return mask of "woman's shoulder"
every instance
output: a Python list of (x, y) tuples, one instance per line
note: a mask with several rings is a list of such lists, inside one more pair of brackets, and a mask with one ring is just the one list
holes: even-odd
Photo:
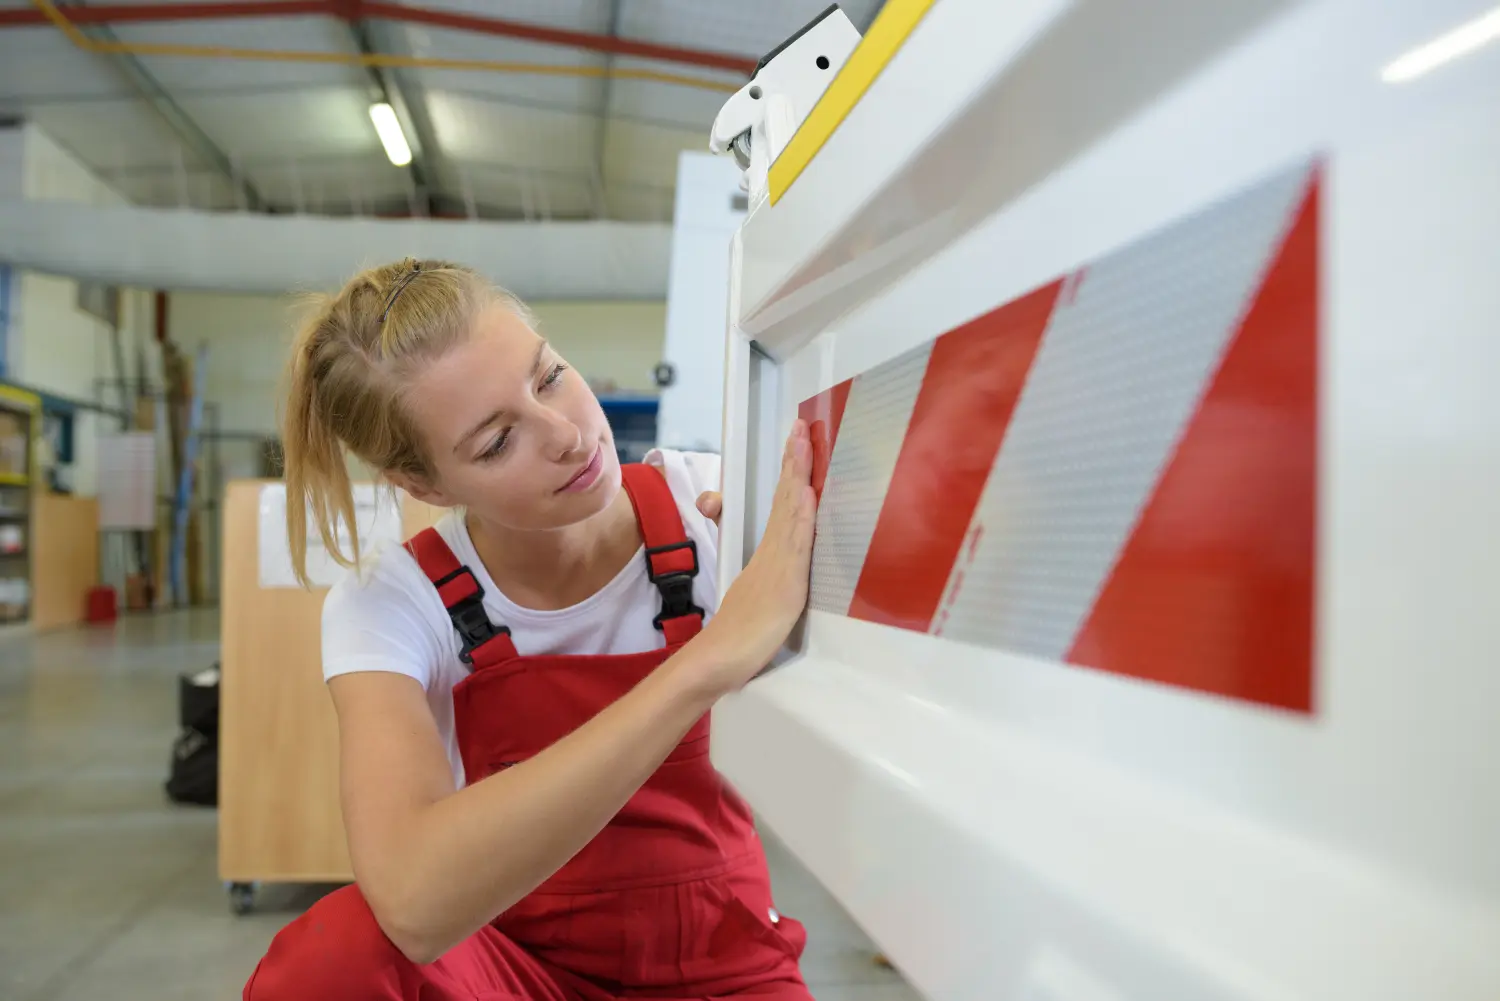
[(650, 451), (644, 458), (645, 462), (661, 470), (674, 497), (688, 535), (696, 541), (710, 566), (717, 551), (718, 527), (713, 521), (703, 516), (697, 507), (697, 499), (705, 492), (720, 491), (721, 457), (715, 453), (681, 451), (673, 449), (658, 448)]
[(685, 451), (663, 448), (654, 448), (645, 457), (646, 462), (662, 470), (675, 495), (688, 495), (689, 503), (695, 503), (697, 496), (706, 491), (719, 491), (721, 479), (721, 458), (717, 453)]
[[(386, 539), (362, 551), (356, 565), (345, 570), (330, 590), (330, 598), (337, 594), (342, 601), (358, 603), (380, 600), (399, 594), (415, 597), (427, 595), (433, 588), (407, 545), (408, 539)], [(455, 546), (462, 525), (453, 511), (446, 511), (430, 525), (450, 547)]]
[[(326, 677), (357, 670), (384, 669), (410, 674), (425, 682), (433, 658), (439, 654), (446, 632), (441, 628), (447, 620), (440, 598), (420, 566), (401, 541), (387, 541), (363, 553), (356, 566), (346, 570), (327, 592), (322, 611), (322, 636)], [(433, 526), (451, 547), (456, 523), (454, 514), (444, 513)]]

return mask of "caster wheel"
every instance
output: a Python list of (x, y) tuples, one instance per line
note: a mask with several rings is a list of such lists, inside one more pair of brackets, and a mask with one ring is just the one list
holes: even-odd
[(254, 884), (244, 883), (231, 883), (228, 890), (231, 911), (237, 915), (247, 915), (253, 910), (255, 890)]

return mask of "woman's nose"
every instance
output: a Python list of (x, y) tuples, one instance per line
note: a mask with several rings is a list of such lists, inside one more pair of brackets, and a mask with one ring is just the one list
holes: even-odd
[(581, 428), (566, 416), (550, 408), (543, 407), (543, 418), (546, 422), (546, 432), (544, 438), (549, 455), (555, 459), (564, 459), (581, 448), (583, 444)]

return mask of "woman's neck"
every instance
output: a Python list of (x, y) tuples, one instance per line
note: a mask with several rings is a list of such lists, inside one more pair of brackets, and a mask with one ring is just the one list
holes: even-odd
[(640, 548), (641, 541), (630, 499), (622, 488), (608, 508), (588, 520), (553, 531), (524, 531), (498, 526), (468, 515), (466, 520), (472, 544), (497, 588), (511, 601), (526, 608), (553, 610), (569, 607), (590, 597), (613, 579)]

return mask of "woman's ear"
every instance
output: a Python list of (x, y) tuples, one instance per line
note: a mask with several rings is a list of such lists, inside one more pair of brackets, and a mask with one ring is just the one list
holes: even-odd
[(392, 485), (418, 501), (427, 505), (446, 508), (454, 506), (452, 501), (440, 490), (428, 482), (426, 478), (403, 472), (387, 472), (385, 477)]

